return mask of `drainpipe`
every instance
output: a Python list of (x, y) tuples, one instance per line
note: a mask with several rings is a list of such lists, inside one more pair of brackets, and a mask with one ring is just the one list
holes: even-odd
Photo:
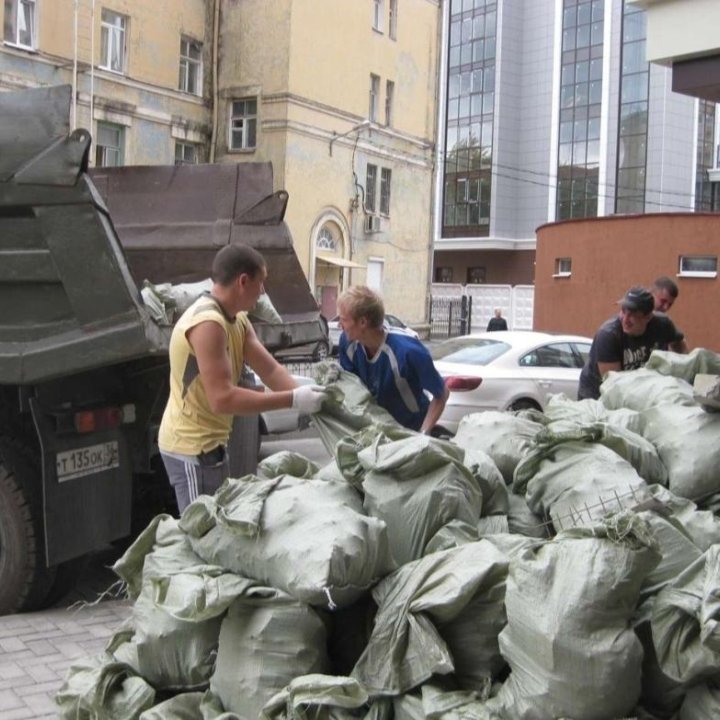
[(219, 95), (218, 84), (219, 53), (218, 49), (219, 41), (220, 0), (215, 0), (214, 5), (213, 28), (212, 53), (212, 64), (213, 68), (212, 79), (212, 118), (209, 162), (214, 164), (215, 160), (217, 136)]
[(91, 139), (94, 135), (93, 121), (94, 119), (94, 72), (95, 50), (95, 0), (92, 0), (91, 9), (91, 49), (90, 72), (90, 100), (89, 105), (90, 117), (88, 126), (91, 134)]
[(72, 126), (73, 132), (77, 127), (77, 86), (78, 64), (78, 0), (74, 0), (74, 38), (73, 61), (72, 101)]

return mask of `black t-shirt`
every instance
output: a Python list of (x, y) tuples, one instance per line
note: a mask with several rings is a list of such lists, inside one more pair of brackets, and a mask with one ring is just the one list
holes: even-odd
[(489, 321), (487, 328), (487, 331), (500, 331), (507, 330), (508, 328), (505, 318), (501, 317), (492, 317)]
[(681, 341), (684, 336), (666, 315), (657, 312), (650, 320), (642, 336), (630, 336), (623, 332), (620, 317), (612, 318), (604, 323), (595, 335), (587, 361), (580, 374), (578, 399), (591, 398), (597, 399), (600, 395), (600, 386), (602, 379), (598, 370), (598, 363), (621, 363), (621, 370), (632, 370), (644, 366), (653, 350), (667, 348), (670, 343)]

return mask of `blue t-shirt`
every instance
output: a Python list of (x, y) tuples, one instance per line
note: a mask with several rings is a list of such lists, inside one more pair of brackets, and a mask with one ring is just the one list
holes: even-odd
[(397, 422), (410, 429), (419, 430), (425, 417), (430, 402), (424, 390), (428, 391), (434, 398), (444, 395), (445, 383), (435, 367), (429, 351), (418, 339), (388, 330), (383, 343), (374, 357), (369, 360), (364, 347), (357, 340), (349, 344), (345, 333), (341, 333), (338, 355), (341, 366), (359, 377), (379, 404), (391, 414)]

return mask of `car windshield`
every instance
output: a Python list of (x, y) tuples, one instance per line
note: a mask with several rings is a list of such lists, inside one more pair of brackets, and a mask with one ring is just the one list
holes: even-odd
[(512, 348), (508, 343), (495, 340), (463, 337), (449, 340), (434, 347), (431, 352), (433, 360), (442, 360), (446, 362), (474, 365), (487, 365), (494, 360)]

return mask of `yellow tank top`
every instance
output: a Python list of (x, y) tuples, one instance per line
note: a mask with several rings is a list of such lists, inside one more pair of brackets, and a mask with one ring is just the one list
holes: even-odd
[(244, 346), (249, 322), (246, 313), (239, 313), (234, 320), (228, 318), (214, 299), (206, 295), (196, 300), (180, 318), (173, 329), (169, 347), (170, 373), (170, 392), (159, 430), (158, 442), (161, 452), (195, 455), (227, 443), (234, 416), (214, 413), (211, 409), (199, 373), (197, 359), (186, 335), (189, 330), (200, 323), (210, 321), (218, 323), (225, 331), (233, 376), (236, 380), (240, 380), (244, 359)]

